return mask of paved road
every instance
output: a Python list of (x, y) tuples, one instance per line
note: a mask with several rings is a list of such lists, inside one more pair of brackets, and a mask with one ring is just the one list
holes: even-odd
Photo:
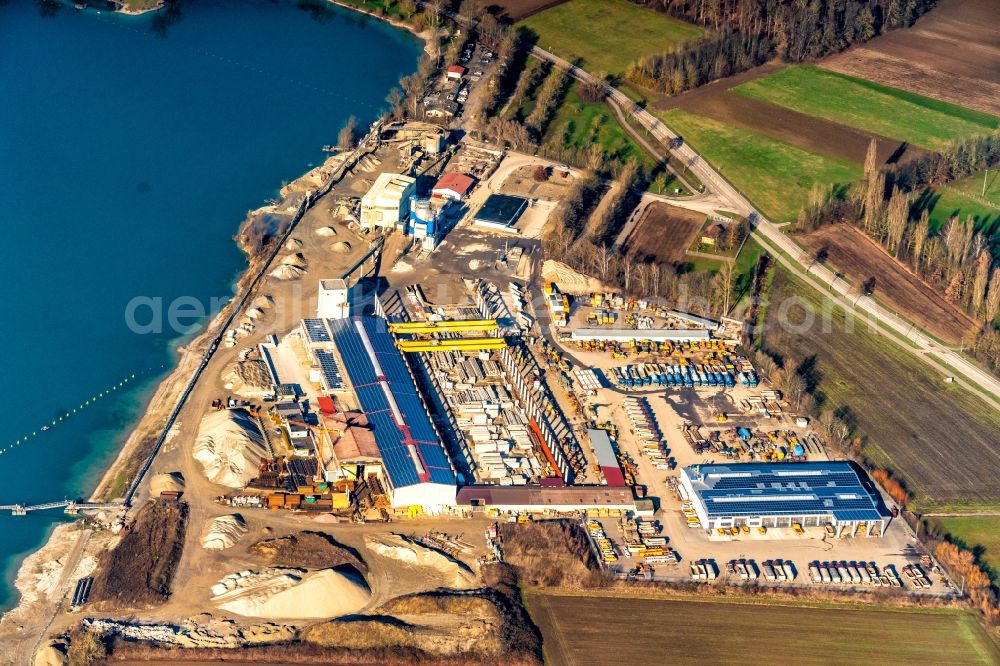
[[(973, 391), (996, 409), (1000, 409), (1000, 379), (971, 362), (961, 354), (937, 342), (904, 318), (888, 310), (870, 297), (858, 296), (856, 289), (825, 266), (812, 263), (804, 250), (757, 210), (743, 195), (685, 142), (672, 151), (728, 209), (748, 217), (755, 224), (754, 236), (790, 271), (824, 294), (842, 308), (892, 331), (899, 337), (912, 341), (915, 346), (901, 345), (945, 375), (958, 374), (966, 380), (957, 382)], [(665, 146), (673, 145), (678, 135), (652, 114), (637, 105), (617, 88), (609, 88), (609, 100), (646, 129)], [(541, 48), (533, 46), (530, 54), (569, 72), (576, 79), (582, 82), (594, 82), (594, 76)]]

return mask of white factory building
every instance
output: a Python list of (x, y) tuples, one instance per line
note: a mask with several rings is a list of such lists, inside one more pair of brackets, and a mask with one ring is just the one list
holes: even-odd
[(360, 226), (367, 231), (378, 228), (402, 229), (402, 223), (408, 216), (411, 196), (415, 193), (415, 179), (401, 174), (381, 173), (361, 201)]

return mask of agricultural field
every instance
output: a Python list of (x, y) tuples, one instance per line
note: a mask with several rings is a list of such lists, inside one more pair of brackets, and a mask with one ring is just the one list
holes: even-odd
[(646, 663), (718, 664), (739, 661), (738, 656), (765, 649), (768, 664), (866, 663), (876, 654), (879, 664), (995, 664), (1000, 654), (973, 613), (955, 610), (884, 609), (870, 607), (785, 605), (701, 599), (681, 599), (547, 594), (533, 591), (524, 595), (528, 610), (542, 633), (545, 662), (553, 666)]
[(578, 150), (584, 155), (586, 150), (592, 145), (598, 145), (608, 158), (623, 162), (633, 158), (641, 163), (651, 164), (652, 160), (626, 132), (619, 124), (608, 105), (603, 103), (589, 103), (581, 100), (577, 93), (578, 83), (574, 82), (570, 87), (561, 105), (549, 126), (543, 145), (567, 147)]
[[(969, 215), (973, 217), (977, 230), (989, 235), (1000, 233), (1000, 170), (991, 170), (988, 174), (980, 173), (952, 183), (936, 190), (927, 190), (917, 202), (917, 206), (923, 206), (929, 209), (931, 226), (939, 229), (952, 217), (957, 216), (964, 221)], [(984, 175), (986, 183), (984, 196)]]
[(1000, 516), (951, 516), (934, 518), (935, 522), (957, 542), (976, 554), (980, 561), (984, 563), (995, 582), (1000, 576)]
[(642, 262), (653, 261), (660, 263), (680, 264), (695, 240), (698, 232), (705, 220), (705, 214), (679, 208), (658, 202), (654, 202), (645, 208), (626, 244), (625, 252)]
[(732, 89), (736, 93), (765, 102), (884, 136), (897, 139), (933, 150), (942, 150), (954, 139), (991, 133), (1000, 122), (997, 117), (873, 82), (807, 65), (787, 67), (773, 74), (751, 80)]
[(933, 9), (917, 21), (912, 29), (891, 31), (862, 45), (825, 59), (820, 63), (823, 68), (855, 76), (973, 109), (1000, 116), (1000, 43), (995, 0), (940, 0)]
[(996, 433), (1000, 431), (1000, 414), (965, 389), (945, 383), (940, 373), (880, 334), (877, 325), (858, 318), (847, 319), (842, 310), (830, 308), (821, 295), (778, 268), (767, 305), (763, 348), (781, 357), (794, 368), (804, 363), (811, 366), (810, 378), (821, 405), (846, 411), (864, 438), (862, 453), (877, 465), (889, 470), (903, 480), (918, 510), (949, 510), (994, 509), (1000, 506), (1000, 450), (996, 446)]
[(961, 343), (968, 331), (978, 329), (978, 325), (953, 304), (886, 253), (883, 249), (854, 227), (846, 224), (826, 225), (809, 234), (795, 236), (813, 254), (822, 249), (827, 253), (827, 263), (854, 284), (859, 285), (870, 277), (876, 277), (875, 298), (946, 342), (953, 344)]
[(531, 16), (519, 23), (537, 35), (536, 45), (568, 60), (582, 59), (584, 67), (592, 73), (622, 74), (633, 61), (646, 54), (673, 50), (680, 43), (698, 38), (703, 32), (701, 28), (639, 6), (628, 0), (569, 0), (561, 4)]
[(793, 221), (806, 203), (810, 189), (817, 183), (825, 187), (837, 185), (847, 186), (858, 180), (863, 172), (860, 164), (810, 152), (771, 137), (677, 109), (659, 114), (665, 123), (677, 132), (764, 212), (774, 222)]

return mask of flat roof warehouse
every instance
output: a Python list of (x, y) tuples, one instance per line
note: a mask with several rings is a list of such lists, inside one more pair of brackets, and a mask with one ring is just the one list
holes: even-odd
[(473, 222), (478, 225), (510, 230), (514, 225), (527, 207), (529, 202), (526, 198), (511, 195), (491, 194), (484, 203), (473, 216)]
[(847, 461), (805, 462), (779, 464), (757, 463), (693, 465), (682, 470), (681, 483), (692, 499), (695, 510), (708, 530), (737, 526), (790, 527), (793, 521), (805, 526), (818, 526), (823, 522), (845, 526), (880, 524), (884, 527), (886, 518), (880, 510), (880, 500), (871, 482), (866, 482), (858, 468)]

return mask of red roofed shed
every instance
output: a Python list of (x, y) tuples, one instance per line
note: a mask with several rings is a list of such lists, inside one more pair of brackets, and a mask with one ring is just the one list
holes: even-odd
[(432, 190), (432, 195), (448, 198), (455, 200), (460, 200), (464, 198), (472, 188), (475, 182), (473, 178), (464, 174), (454, 172), (450, 172), (443, 175), (435, 185)]

